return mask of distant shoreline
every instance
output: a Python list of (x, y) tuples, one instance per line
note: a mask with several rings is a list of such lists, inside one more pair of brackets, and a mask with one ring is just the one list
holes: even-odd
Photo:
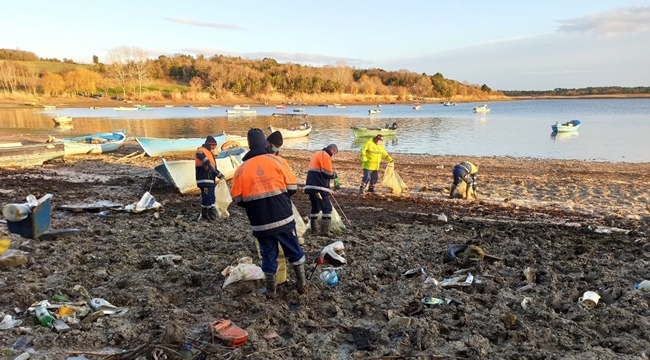
[(650, 94), (600, 94), (598, 95), (588, 95), (566, 96), (549, 96), (545, 95), (537, 96), (510, 96), (509, 98), (512, 100), (526, 100), (549, 99), (622, 99), (645, 98), (650, 98)]

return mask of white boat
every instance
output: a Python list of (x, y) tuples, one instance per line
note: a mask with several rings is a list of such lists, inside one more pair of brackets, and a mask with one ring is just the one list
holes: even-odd
[(269, 125), (269, 130), (272, 132), (279, 131), (282, 135), (283, 139), (298, 138), (308, 136), (312, 129), (312, 125), (306, 122), (297, 127), (293, 129), (277, 128)]
[(72, 117), (70, 116), (57, 116), (52, 119), (52, 120), (56, 125), (69, 124), (73, 123), (72, 122)]
[(246, 110), (250, 109), (250, 105), (246, 104), (242, 105), (234, 105), (233, 108), (235, 110)]
[(490, 111), (490, 109), (487, 104), (483, 104), (485, 105), (479, 105), (473, 108), (474, 113), (489, 113)]
[(421, 109), (421, 105), (417, 104), (413, 106), (414, 111), (415, 110), (419, 110)]
[(380, 114), (381, 112), (381, 110), (376, 109), (372, 109), (368, 111), (368, 114), (371, 115), (376, 114)]
[[(195, 160), (190, 160), (168, 161), (163, 158), (161, 164), (155, 167), (155, 170), (176, 187), (181, 194), (185, 194), (197, 192), (198, 188), (196, 184), (195, 171)], [(242, 162), (242, 157), (247, 150), (238, 148), (225, 151), (220, 153), (218, 158), (215, 159), (217, 169), (224, 175), (226, 179), (231, 179), (234, 175), (236, 169)]]
[(578, 129), (581, 125), (581, 121), (576, 119), (562, 123), (556, 122), (556, 123), (552, 125), (552, 131), (556, 133), (561, 132), (574, 132), (578, 130)]
[(56, 106), (54, 105), (43, 105), (44, 110), (52, 110), (56, 108)]
[(136, 107), (118, 107), (116, 108), (112, 108), (116, 111), (135, 111), (140, 110)]
[(195, 109), (202, 110), (206, 110), (210, 108), (206, 106), (202, 107), (198, 107)]
[(256, 110), (226, 110), (226, 114), (230, 116), (232, 115), (251, 116), (255, 116), (256, 114)]

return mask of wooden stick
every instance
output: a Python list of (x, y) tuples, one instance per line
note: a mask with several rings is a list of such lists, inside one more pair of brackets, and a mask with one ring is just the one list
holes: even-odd
[(131, 153), (118, 159), (118, 161), (126, 160), (127, 159), (134, 155), (140, 153), (137, 151), (132, 153)]

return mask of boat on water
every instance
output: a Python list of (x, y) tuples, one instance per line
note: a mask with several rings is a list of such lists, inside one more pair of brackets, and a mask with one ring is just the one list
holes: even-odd
[(421, 109), (421, 105), (419, 104), (417, 104), (413, 106), (414, 111), (415, 110), (419, 110)]
[(382, 128), (378, 128), (358, 127), (359, 126), (352, 127), (356, 138), (369, 137), (373, 137), (378, 134), (385, 136), (395, 136), (397, 131), (397, 124), (393, 123), (392, 125), (386, 124), (386, 126)]
[(57, 116), (53, 118), (52, 117), (52, 121), (57, 125), (67, 124), (71, 124), (72, 122), (72, 117), (70, 116)]
[(485, 105), (479, 105), (473, 108), (473, 112), (476, 113), (489, 113), (490, 111), (490, 109), (487, 104), (483, 104)]
[[(178, 189), (181, 194), (185, 194), (197, 192), (198, 188), (196, 184), (195, 171), (195, 164), (194, 160), (167, 161), (164, 157), (161, 164), (155, 167), (155, 170)], [(218, 156), (215, 158), (216, 166), (226, 179), (231, 179), (234, 175), (235, 170), (242, 162), (242, 158), (247, 149), (239, 147), (237, 148), (231, 148), (225, 151), (220, 152)]]
[(240, 116), (253, 116), (257, 115), (257, 114), (256, 110), (226, 110), (226, 114), (229, 116), (235, 115), (235, 116), (239, 115)]
[(553, 132), (574, 132), (578, 130), (578, 129), (581, 125), (581, 121), (576, 119), (561, 123), (557, 122), (551, 126)]
[[(136, 137), (136, 140), (148, 156), (158, 156), (175, 153), (188, 153), (193, 152), (204, 143), (205, 138), (179, 138), (175, 139), (165, 138), (141, 137)], [(226, 139), (226, 135), (222, 133), (223, 134), (213, 135), (216, 141), (221, 145)]]
[(52, 110), (56, 109), (56, 106), (54, 105), (43, 105), (43, 109), (46, 110)]
[(206, 106), (199, 106), (201, 107), (196, 107), (197, 110), (207, 110), (210, 108)]
[(294, 108), (292, 111), (295, 113), (303, 113), (305, 112), (305, 108), (299, 107), (301, 108)]
[(234, 105), (233, 108), (235, 110), (248, 110), (250, 109), (250, 105), (246, 104), (242, 105)]
[(291, 129), (279, 128), (271, 126), (268, 127), (271, 132), (279, 131), (282, 135), (283, 139), (298, 138), (308, 136), (312, 129), (312, 125), (307, 122), (304, 122), (298, 127)]
[(64, 150), (65, 156), (85, 154), (98, 154), (112, 152), (120, 148), (126, 139), (125, 130), (119, 130), (121, 131), (101, 133), (69, 138), (63, 138), (59, 139), (52, 137), (47, 141), (50, 143), (55, 143), (62, 142), (64, 145)]
[(443, 106), (457, 106), (457, 103), (448, 101), (449, 102), (443, 102)]
[(278, 109), (286, 109), (286, 105), (282, 104), (278, 105), (276, 105), (275, 108)]
[(6, 146), (0, 146), (0, 167), (26, 167), (42, 165), (44, 162), (65, 156), (63, 143), (46, 143), (26, 145), (22, 145), (22, 143), (13, 143)]
[(381, 112), (381, 110), (377, 109), (370, 109), (372, 110), (368, 110), (368, 114), (371, 115), (376, 114), (380, 114)]

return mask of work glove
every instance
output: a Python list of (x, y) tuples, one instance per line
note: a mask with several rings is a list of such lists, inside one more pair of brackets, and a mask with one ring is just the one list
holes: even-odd
[(218, 176), (219, 179), (224, 180), (225, 180), (225, 176), (224, 175), (220, 173)]

